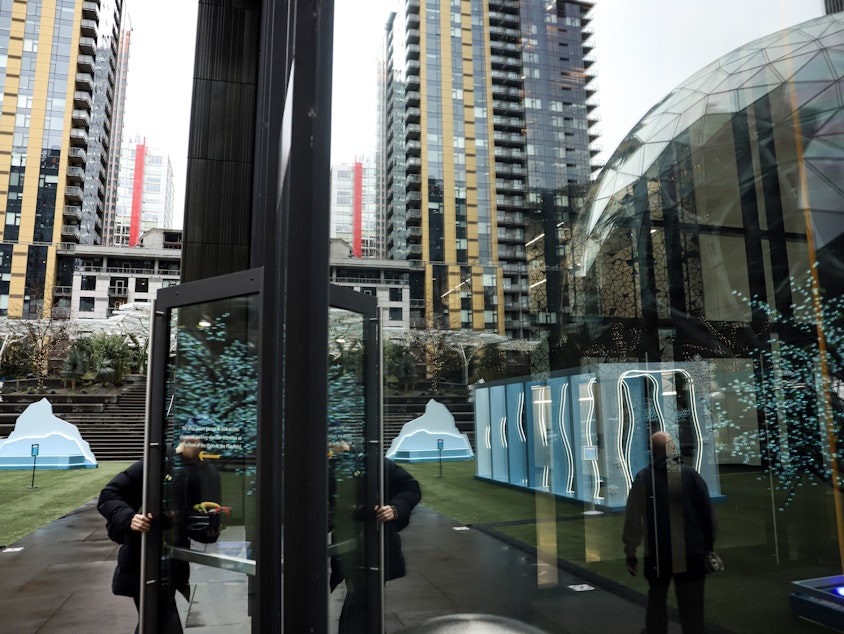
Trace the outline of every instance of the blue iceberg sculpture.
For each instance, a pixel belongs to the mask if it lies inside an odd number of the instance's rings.
[[[83,440],[76,426],[60,419],[54,415],[51,403],[46,398],[29,405],[17,419],[14,430],[7,439],[0,440],[0,469],[30,469],[33,465],[33,445],[38,445],[36,469],[56,469],[97,468],[97,461],[90,448],[89,443]]]
[[[425,414],[405,424],[397,437],[392,442],[385,457],[398,462],[425,462],[441,460],[470,460],[475,457],[467,436],[458,431],[453,416],[444,405],[432,399],[426,405]]]

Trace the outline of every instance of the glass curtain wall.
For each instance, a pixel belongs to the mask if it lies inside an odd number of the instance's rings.
[[[430,272],[423,299],[428,319],[408,319],[408,327],[385,333],[383,371],[385,451],[421,481],[423,499],[403,534],[409,575],[386,585],[385,611],[388,632],[454,612],[508,616],[550,631],[613,631],[611,614],[623,614],[636,632],[643,625],[647,580],[627,573],[622,538],[625,510],[634,478],[650,461],[648,438],[658,430],[672,434],[682,463],[698,471],[712,498],[717,530],[715,546],[728,572],[706,578],[705,621],[728,632],[821,632],[821,627],[797,617],[788,599],[799,581],[832,578],[824,591],[834,604],[834,577],[841,574],[844,549],[841,490],[844,314],[844,187],[844,15],[828,15],[750,43],[708,65],[656,104],[617,148],[595,182],[588,183],[593,95],[582,86],[543,83],[543,74],[561,63],[540,60],[548,39],[571,48],[585,74],[590,51],[571,32],[589,24],[586,3],[549,2],[544,15],[533,2],[409,2],[398,20],[429,59],[421,72],[421,114],[407,103],[407,129],[423,126],[422,164],[422,243],[429,258],[408,257]],[[486,295],[507,312],[505,329],[493,320],[438,319],[457,297],[477,294],[475,274],[453,279],[437,274],[444,231],[437,223],[441,209],[452,210],[452,197],[441,182],[444,165],[470,163],[466,149],[518,122],[522,144],[493,144],[489,181],[473,200],[495,201],[498,241],[479,238],[482,253],[497,251],[484,265],[483,279],[503,289]],[[445,24],[452,25],[450,52],[471,32],[473,45],[490,55],[489,76],[518,72],[522,99],[512,98],[514,115],[490,112],[495,122],[471,140],[441,104],[453,100],[455,112],[465,108],[455,75],[461,71],[450,55],[431,68],[438,43],[425,35],[427,28],[446,38]],[[493,187],[511,179],[523,168],[527,174],[519,192]],[[524,46],[515,59],[505,47],[508,28]],[[474,90],[494,99],[506,86],[492,82]],[[415,168],[407,173],[407,192],[418,192]],[[449,409],[443,420],[435,416],[431,398]],[[459,246],[462,216],[457,204],[454,238]],[[554,168],[587,157],[567,174]],[[384,176],[395,187],[397,171]],[[411,595],[417,612],[406,612]],[[437,76],[447,66],[451,80]],[[460,455],[466,441],[472,456]]]

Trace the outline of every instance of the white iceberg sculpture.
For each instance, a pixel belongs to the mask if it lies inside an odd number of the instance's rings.
[[[469,460],[475,458],[467,435],[458,431],[453,416],[444,405],[432,399],[426,405],[425,414],[405,424],[399,434],[390,444],[386,457],[397,462],[425,462],[441,460]]]
[[[0,469],[14,469],[33,468],[33,445],[37,445],[36,469],[47,469],[97,468],[97,461],[90,448],[89,443],[84,440],[76,426],[60,419],[54,415],[51,403],[45,398],[28,406],[16,421],[15,428],[8,438],[0,441]]]

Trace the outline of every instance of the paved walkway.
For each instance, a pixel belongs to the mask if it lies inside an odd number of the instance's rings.
[[[612,586],[579,592],[567,587],[596,581],[561,569],[557,583],[546,590],[537,590],[537,577],[552,579],[555,570],[537,563],[534,557],[477,529],[455,530],[454,522],[422,506],[416,508],[411,526],[402,533],[409,576],[386,584],[386,630],[390,634],[421,624],[431,617],[459,613],[486,613],[518,619],[552,633],[568,634],[640,632],[644,616],[640,599],[613,591]],[[0,631],[9,634],[44,634],[82,632],[87,634],[132,632],[136,622],[135,607],[129,598],[112,596],[110,588],[117,548],[106,536],[104,524],[92,500],[67,516],[31,534],[0,553]],[[208,619],[188,619],[187,632],[228,631],[223,627],[191,627],[192,622],[210,624]],[[343,597],[338,590],[330,603],[335,611]],[[679,634],[679,626],[672,622],[670,634]]]

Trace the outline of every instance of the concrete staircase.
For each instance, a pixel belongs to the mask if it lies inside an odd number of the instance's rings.
[[[3,401],[0,405],[0,439],[6,437],[13,431],[16,419],[30,403],[46,398],[52,403],[54,415],[77,426],[83,439],[88,442],[98,461],[133,461],[142,458],[145,422],[146,377],[130,376],[120,393],[112,395],[82,394],[67,395],[57,394],[3,394]]]
[[[454,417],[458,431],[467,435],[474,449],[474,405],[463,395],[434,394],[436,395],[384,395],[384,452],[388,449],[391,441],[398,436],[404,424],[424,414],[427,402],[432,398],[446,406]]]

